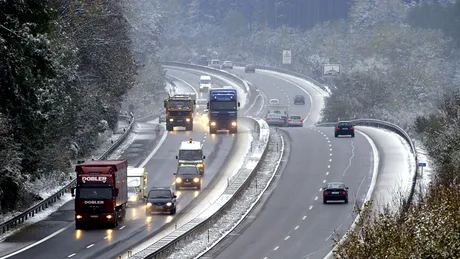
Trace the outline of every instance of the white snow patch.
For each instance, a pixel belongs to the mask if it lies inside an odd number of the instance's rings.
[[[6,232],[2,234],[0,234],[0,242],[4,241],[8,236],[10,236],[28,226],[36,223],[45,219],[59,208],[68,202],[73,199],[73,198],[70,193],[65,193],[58,201],[49,206],[47,209],[42,211],[35,214],[35,216],[30,218],[26,221],[19,227]]]
[[[418,163],[426,163],[426,167],[423,168],[423,173],[420,167],[419,174],[417,181],[417,183],[416,192],[420,191],[425,192],[427,191],[435,173],[435,165],[433,161],[429,156],[428,153],[425,148],[422,144],[417,144],[416,147],[416,151],[418,159]],[[418,196],[414,195],[414,198]]]
[[[270,140],[268,146],[268,150],[266,156],[260,169],[251,181],[249,186],[239,197],[233,204],[231,208],[215,222],[207,230],[191,239],[187,239],[183,244],[179,245],[176,249],[168,258],[173,259],[193,258],[211,246],[224,235],[226,235],[243,216],[248,209],[253,205],[259,195],[266,187],[275,172],[274,171],[281,155],[279,149],[281,145],[281,137],[279,133],[272,131]]]

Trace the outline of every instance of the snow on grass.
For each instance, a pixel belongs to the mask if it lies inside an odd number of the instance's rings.
[[[21,227],[15,228],[2,234],[0,234],[0,242],[4,241],[8,236],[10,236],[24,228],[35,223],[45,219],[63,205],[73,199],[70,193],[67,193],[62,196],[54,203],[47,208],[47,209],[35,214],[35,216],[30,218],[21,225]]]
[[[417,181],[416,193],[421,192],[426,192],[432,180],[435,173],[435,166],[433,160],[429,157],[428,153],[423,145],[417,143],[416,147],[416,151],[418,160],[418,163],[426,163],[426,167],[423,168],[423,173],[420,167],[419,171],[419,175]],[[414,197],[414,198],[418,197],[417,193]]]
[[[271,135],[266,156],[262,161],[262,165],[250,183],[247,189],[243,191],[239,197],[234,201],[232,206],[216,221],[205,231],[191,239],[187,239],[187,243],[178,246],[176,249],[168,258],[173,259],[193,258],[204,251],[224,235],[226,235],[243,216],[256,200],[259,195],[269,183],[272,176],[277,163],[280,157],[281,139],[280,134],[272,130],[269,135]]]

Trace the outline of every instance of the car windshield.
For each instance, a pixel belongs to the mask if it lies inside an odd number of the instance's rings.
[[[207,79],[202,79],[201,81],[200,79],[200,84],[211,84],[211,80]]]
[[[221,101],[223,102],[218,101],[215,101],[211,102],[211,110],[236,110],[237,108],[236,102],[234,101]]]
[[[333,183],[335,184],[329,184],[327,185],[327,189],[344,189],[345,187],[345,185],[343,184],[337,183]]]
[[[250,68],[254,67],[254,65],[250,64],[249,63],[246,67]]]
[[[177,175],[193,175],[197,174],[197,170],[195,166],[182,166],[178,168]]]
[[[297,97],[296,95],[296,99],[303,99],[303,96],[298,95]]]
[[[77,197],[80,199],[96,199],[101,200],[108,199],[112,199],[112,189],[110,188],[94,188],[84,187],[78,189]]]
[[[347,122],[342,122],[337,125],[342,126],[346,126],[350,127],[353,125],[351,123]]]
[[[168,190],[151,190],[148,197],[151,198],[171,198],[171,192]]]
[[[169,103],[169,107],[172,108],[190,108],[190,102],[185,100],[173,100],[175,101],[170,101]]]
[[[224,64],[229,65],[231,65],[233,63],[229,61],[225,61]]]
[[[301,117],[299,116],[290,116],[291,119],[301,119]]]
[[[179,153],[179,159],[182,160],[201,160],[202,158],[202,150],[180,150]]]
[[[267,117],[270,118],[281,118],[281,115],[279,114],[268,114]]]

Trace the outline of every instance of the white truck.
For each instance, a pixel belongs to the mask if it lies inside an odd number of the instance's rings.
[[[145,170],[145,168],[137,168],[129,166],[127,172],[128,199],[128,204],[137,204],[142,201],[147,194],[147,178],[148,174]]]
[[[215,69],[220,69],[221,67],[220,60],[218,59],[212,59],[210,62],[210,67],[217,68]]]
[[[185,165],[195,165],[199,170],[200,174],[204,174],[205,169],[204,162],[206,156],[203,155],[203,144],[199,141],[194,141],[191,139],[188,141],[183,141],[180,146],[179,149],[179,155],[175,157],[178,161],[178,166]]]
[[[203,92],[207,93],[212,87],[213,82],[211,77],[206,75],[201,75],[199,81],[199,92]]]

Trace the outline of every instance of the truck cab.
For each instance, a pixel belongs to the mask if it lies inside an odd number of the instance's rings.
[[[204,160],[207,157],[203,155],[203,145],[198,141],[194,141],[191,139],[188,141],[183,141],[180,146],[179,153],[176,157],[178,161],[178,167],[185,165],[194,165],[198,168],[200,175],[203,175],[205,170]]]
[[[193,131],[193,115],[195,107],[195,100],[193,100],[191,96],[187,95],[175,95],[173,96],[169,96],[164,102],[164,107],[166,110],[166,129],[169,131],[173,131],[174,127],[178,126],[185,127],[187,131]]]
[[[211,77],[206,75],[201,75],[199,81],[199,91],[202,92],[207,93],[212,87],[213,82]]]
[[[148,173],[145,170],[145,168],[139,168],[131,167],[132,166],[128,167],[127,175],[128,183],[128,204],[137,204],[143,201],[145,194],[146,196],[147,181],[147,177]]]
[[[237,97],[237,91],[234,89],[212,89],[209,94],[209,100],[207,105],[208,111],[209,125],[210,133],[215,134],[219,130],[229,130],[230,133],[237,133],[238,125],[238,108],[240,107],[240,103]]]

